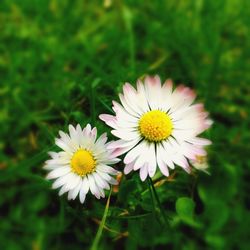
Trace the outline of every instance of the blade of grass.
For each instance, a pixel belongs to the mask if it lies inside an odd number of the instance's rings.
[[[98,248],[99,242],[101,238],[103,229],[105,225],[106,220],[109,208],[111,193],[112,193],[112,189],[110,189],[110,191],[107,201],[104,212],[101,223],[100,223],[97,233],[90,249],[91,250],[97,250]]]
[[[113,114],[114,114],[114,110],[113,112],[112,108],[110,108],[110,106],[103,101],[104,100],[99,99],[98,100],[107,110],[108,111],[112,113]]]
[[[91,94],[90,97],[91,113],[91,121],[94,126],[96,122],[96,96],[95,98],[96,94],[96,87],[100,81],[101,80],[100,78],[96,78],[92,83],[91,85],[90,94]]]
[[[127,32],[128,32],[128,39],[129,48],[130,62],[131,68],[130,68],[132,73],[136,72],[135,71],[135,41],[133,29],[133,15],[129,8],[125,6],[123,8],[123,16]]]

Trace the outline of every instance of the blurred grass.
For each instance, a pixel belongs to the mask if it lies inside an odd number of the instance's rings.
[[[200,101],[204,102],[214,121],[214,126],[206,135],[214,142],[209,151],[211,176],[200,175],[190,176],[177,171],[174,181],[168,181],[157,187],[157,192],[167,214],[172,217],[171,229],[163,229],[152,214],[152,202],[146,184],[141,184],[136,175],[124,177],[117,195],[111,197],[109,213],[99,249],[166,249],[239,249],[249,249],[250,171],[249,151],[250,61],[249,29],[250,25],[250,2],[246,0],[144,1],[108,1],[24,0],[20,1],[2,0],[0,4],[0,146],[0,249],[12,250],[21,249],[88,249],[97,231],[96,219],[101,220],[106,200],[96,201],[89,196],[84,206],[57,196],[57,192],[50,189],[50,184],[43,179],[44,173],[41,168],[49,150],[53,149],[53,141],[59,129],[66,129],[69,123],[84,125],[89,122],[98,126],[100,133],[109,130],[98,119],[98,114],[110,111],[111,100],[116,99],[123,82],[128,81],[134,83],[137,78],[147,74],[159,74],[163,80],[170,77],[177,83],[184,83],[196,90]],[[188,215],[180,213],[184,208]],[[188,210],[193,206],[192,199],[195,203],[195,208]],[[187,203],[182,206],[183,200]]]

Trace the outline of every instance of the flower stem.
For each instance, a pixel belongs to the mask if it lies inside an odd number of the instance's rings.
[[[98,229],[97,233],[90,249],[91,250],[97,250],[98,248],[99,242],[101,238],[102,232],[105,225],[106,220],[109,208],[111,193],[112,193],[112,189],[110,189],[109,195],[107,201],[103,215],[101,222]]]
[[[152,188],[154,195],[159,207],[161,213],[165,223],[165,225],[169,226],[169,217],[168,219],[164,211],[158,195],[154,186],[152,179],[149,176],[148,179]]]
[[[156,219],[157,218],[156,213],[156,207],[155,200],[153,195],[153,191],[151,187],[151,184],[149,179],[147,179],[148,186],[149,192],[150,190],[150,195],[153,206],[153,212],[152,210],[154,218]]]

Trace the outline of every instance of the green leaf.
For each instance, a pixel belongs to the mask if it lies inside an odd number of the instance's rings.
[[[195,205],[192,199],[191,199],[187,197],[181,197],[183,198],[179,198],[176,203],[176,210],[179,216],[183,218],[189,218],[193,216],[194,209]]]
[[[229,217],[229,209],[225,203],[221,201],[213,201],[206,205],[205,212],[205,214],[208,220],[210,221],[208,231],[210,232],[214,232],[220,230],[224,226],[227,221]]]
[[[212,246],[212,249],[223,249],[225,245],[225,241],[224,238],[219,235],[212,235],[214,234],[210,235],[211,234],[207,235],[206,235],[205,239],[207,243],[211,246]]]
[[[193,217],[194,217],[194,212],[195,204],[193,200],[187,197],[180,197],[176,202],[176,211],[180,219],[185,223],[193,227],[197,227],[197,228],[201,227],[201,224],[195,221]]]
[[[198,185],[198,191],[199,195],[204,203],[207,204],[214,201],[215,199],[219,201],[223,200],[225,201],[229,201],[236,195],[238,182],[237,175],[235,167],[229,164],[225,164],[220,167],[220,170],[217,171],[217,173],[212,173],[213,178],[212,178],[208,176],[202,176],[201,178],[200,185]],[[223,174],[223,182],[221,178],[221,177]],[[220,190],[220,192],[217,191]],[[210,198],[213,197],[213,199]]]

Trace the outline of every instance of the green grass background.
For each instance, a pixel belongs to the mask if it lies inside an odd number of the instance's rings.
[[[165,182],[155,188],[162,206],[162,210],[146,184],[139,181],[137,173],[123,177],[118,193],[112,194],[106,223],[98,249],[223,249],[250,250],[249,240],[250,210],[249,128],[250,84],[250,41],[249,37],[250,17],[250,0],[199,0],[137,1],[25,0],[0,0],[0,7],[0,250],[87,249],[91,246],[104,211],[106,199],[98,201],[89,195],[83,206],[78,201],[68,202],[66,196],[58,197],[57,191],[51,189],[51,183],[44,180],[43,162],[48,158],[47,151],[56,149],[53,145],[59,129],[67,130],[68,123],[85,125],[89,122],[98,127],[99,134],[109,130],[98,118],[98,114],[110,112],[111,100],[116,99],[124,81],[135,83],[136,79],[146,74],[159,74],[162,79],[171,78],[178,84],[183,82],[197,91],[199,101],[203,101],[214,122],[213,127],[204,135],[214,141],[209,150],[210,177],[202,172],[189,175],[177,169],[174,180]],[[169,225],[163,220],[163,216],[169,217]],[[122,169],[122,163],[116,167]]]

